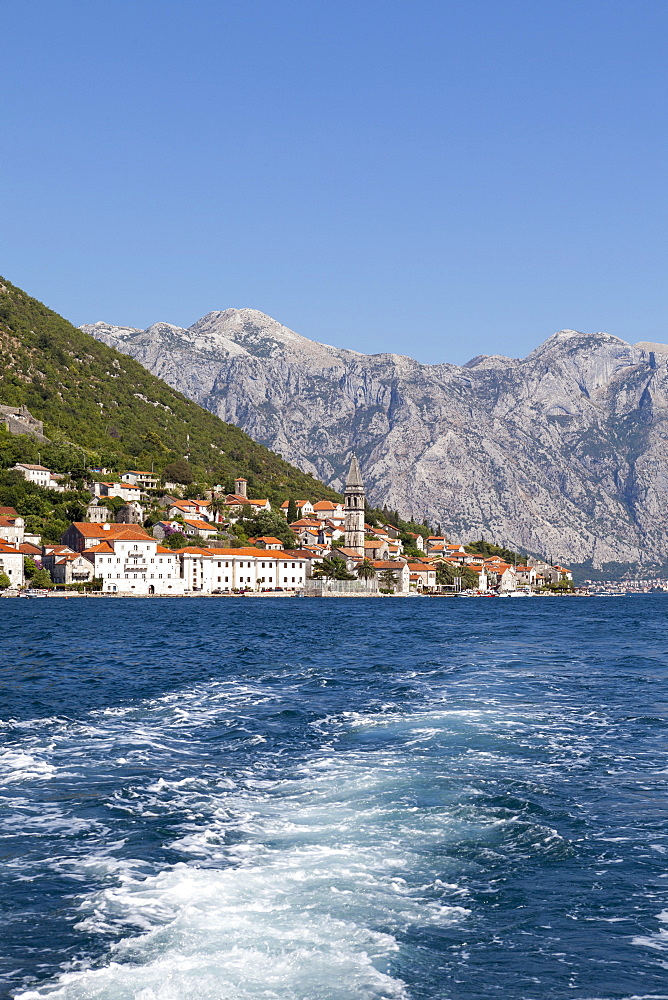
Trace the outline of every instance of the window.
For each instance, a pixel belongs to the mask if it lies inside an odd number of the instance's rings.
[[[138,551],[138,546],[136,543],[133,547],[133,551]]]
[[[225,582],[228,583],[229,581],[229,577],[227,576],[225,576]]]
[[[219,583],[221,582],[221,578],[219,575],[217,578],[217,582]]]
[[[295,564],[293,561],[292,566],[293,570],[295,568]]]
[[[162,574],[158,574],[158,578],[161,579],[162,579]]]

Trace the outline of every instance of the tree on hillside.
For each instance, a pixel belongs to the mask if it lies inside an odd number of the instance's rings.
[[[10,587],[11,583],[9,576],[5,572],[0,572],[0,590],[6,589]]]
[[[394,575],[394,571],[388,568],[388,569],[383,570],[380,576],[380,581],[384,589],[394,591],[395,580]]]
[[[162,477],[164,481],[173,481],[185,485],[190,485],[194,480],[194,475],[190,465],[185,459],[178,459],[163,468]]]
[[[37,566],[33,559],[29,557],[24,557],[24,574],[27,579],[31,579],[36,574],[37,570]]]
[[[283,543],[286,548],[294,548],[297,543],[296,537],[281,514],[268,511],[262,511],[249,517],[244,517],[238,521],[238,525],[247,537],[259,537],[267,535],[276,537]]]
[[[522,564],[522,558],[519,552],[488,542],[483,539],[465,545],[465,551],[472,554],[479,554],[487,557],[496,556],[511,564]]]
[[[298,515],[297,508],[294,498],[291,497],[288,502],[288,506],[286,522],[288,525],[292,523],[298,519]]]

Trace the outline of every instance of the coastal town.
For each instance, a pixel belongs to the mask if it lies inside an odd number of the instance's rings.
[[[13,507],[0,507],[0,585],[5,596],[31,589],[78,591],[120,596],[249,595],[368,596],[460,594],[527,595],[550,588],[572,588],[570,569],[543,561],[509,562],[498,555],[479,554],[439,534],[401,531],[394,523],[368,523],[365,491],[358,459],[352,455],[342,502],[289,497],[274,511],[269,500],[247,496],[247,479],[237,477],[232,494],[213,488],[204,495],[186,497],[178,483],[163,483],[151,472],[131,469],[112,479],[104,468],[87,484],[90,494],[85,519],[72,521],[57,545],[26,529],[25,520]],[[66,490],[61,477],[40,464],[18,463],[12,469],[30,483],[55,492]],[[276,532],[257,535],[240,542],[235,530],[246,518],[264,515]]]

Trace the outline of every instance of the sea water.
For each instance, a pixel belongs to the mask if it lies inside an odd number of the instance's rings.
[[[0,601],[1,974],[4,996],[74,1000],[483,1000],[601,1000],[668,997],[667,640],[668,598],[649,595],[616,599],[484,600],[310,600],[232,599]]]

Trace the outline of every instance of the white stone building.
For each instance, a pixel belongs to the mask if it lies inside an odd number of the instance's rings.
[[[24,556],[19,550],[3,541],[0,541],[0,573],[4,573],[10,579],[10,587],[18,589],[24,585]]]
[[[146,471],[136,470],[129,470],[121,475],[121,480],[125,483],[140,487],[142,489],[156,489],[159,481],[158,476]]]
[[[53,488],[51,480],[51,471],[47,468],[38,464],[18,463],[11,468],[21,473],[26,480],[47,489]]]
[[[181,571],[181,560],[177,553],[161,546],[156,540],[140,530],[129,527],[111,534],[98,544],[85,550],[83,554],[92,563],[95,577],[101,579],[103,592],[110,593],[125,593],[135,595],[170,595],[183,594],[185,589]]]
[[[24,519],[18,515],[12,516],[3,516],[0,516],[0,540],[7,544],[17,546],[23,543],[25,535]]]

